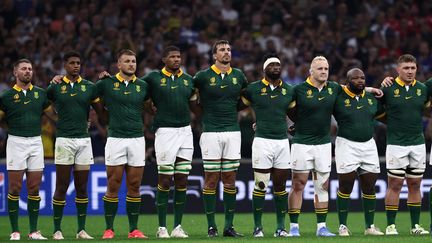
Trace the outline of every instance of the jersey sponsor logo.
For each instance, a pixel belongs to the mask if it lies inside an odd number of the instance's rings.
[[[39,93],[38,92],[34,92],[34,98],[37,99],[39,98]]]
[[[395,89],[394,92],[394,97],[400,97],[400,93],[399,89]]]
[[[113,90],[120,90],[120,89],[119,86],[120,88],[120,83],[118,82],[116,82],[112,85],[114,86]]]
[[[360,109],[364,107],[363,105],[361,106],[357,106],[357,109]]]
[[[407,100],[412,98],[412,96],[406,96],[405,99]]]
[[[171,89],[175,89],[179,87],[180,86],[171,86]]]
[[[309,89],[308,91],[307,89],[306,96],[307,94],[306,98],[312,98],[313,97],[312,93],[313,93],[311,89]]]
[[[417,89],[416,92],[417,96],[421,96],[422,92],[421,93],[421,89]]]
[[[232,83],[235,85],[238,83],[237,78],[233,77],[235,78],[232,78]]]
[[[183,82],[185,86],[189,86],[189,81],[184,79]]]
[[[127,95],[131,94],[133,92],[129,91],[124,91],[124,94]]]
[[[66,85],[62,85],[60,89],[61,89],[61,92],[62,94],[67,93],[67,89]]]
[[[141,88],[140,85],[137,85],[136,87],[136,91],[139,92],[141,92]]]
[[[77,95],[77,93],[74,93],[70,94],[71,97],[73,97]]]
[[[166,80],[166,78],[162,78],[160,81],[160,86],[166,86],[167,85]]]
[[[215,81],[216,83],[216,78],[215,77],[211,77],[210,80],[210,86],[215,86],[216,85]]]
[[[345,107],[350,107],[351,106],[350,101],[349,99],[345,99],[344,104],[345,102]]]
[[[85,85],[81,85],[81,90],[84,92],[86,92],[86,86]]]
[[[30,103],[32,101],[24,101],[24,103],[25,105]]]
[[[271,97],[272,99],[277,97],[279,95],[271,95]]]
[[[321,101],[322,100],[326,98],[324,97],[318,97],[318,100]]]
[[[223,89],[229,86],[227,85],[221,85],[221,87],[220,85],[221,89]]]

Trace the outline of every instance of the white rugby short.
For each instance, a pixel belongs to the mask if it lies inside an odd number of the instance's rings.
[[[73,164],[82,165],[89,165],[94,164],[92,149],[91,139],[89,137],[85,138],[71,138],[57,137],[55,145],[55,164],[62,165],[75,165]]]
[[[174,164],[176,160],[176,157],[182,158],[186,161],[192,161],[193,151],[194,151],[193,144],[193,137],[191,127],[190,125],[183,127],[176,128],[168,127],[164,127],[158,128],[155,134],[155,149],[157,164],[162,165]]]
[[[337,173],[342,174],[350,173],[357,170],[359,168],[362,170],[372,173],[380,173],[380,167],[378,153],[375,141],[373,138],[365,142],[357,142],[341,137],[337,137],[335,143],[335,158]]]
[[[241,147],[241,135],[240,131],[235,131],[233,132],[203,132],[200,138],[200,144],[202,155],[203,160],[218,160],[222,159],[229,160],[241,160],[241,155],[240,151]]]
[[[6,148],[6,157],[7,169],[12,171],[17,170],[40,171],[42,171],[44,167],[44,154],[42,141],[41,136],[29,137],[25,137],[9,135],[8,136]]]
[[[326,173],[331,171],[331,158],[332,160],[331,151],[331,143],[316,145],[310,145],[300,144],[294,143],[291,148],[291,159],[290,168],[295,171],[301,171],[314,170],[318,172]]]
[[[406,146],[392,145],[387,145],[386,154],[386,169],[398,169],[407,167],[412,168],[417,168],[421,169],[426,168],[426,147],[424,143],[419,145]]]
[[[290,154],[289,139],[270,139],[258,137],[255,137],[253,141],[252,148],[252,167],[255,169],[268,169],[272,168],[281,169],[289,169],[290,158]]]
[[[107,142],[105,148],[105,164],[108,166],[113,166],[122,165],[126,164],[133,167],[138,167],[145,166],[145,141],[144,137],[130,138],[124,138],[108,137]]]

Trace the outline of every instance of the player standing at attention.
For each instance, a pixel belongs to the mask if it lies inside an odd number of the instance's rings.
[[[223,191],[225,218],[225,225],[223,235],[229,237],[233,237],[244,236],[235,231],[233,225],[236,197],[236,188],[235,184],[236,176],[236,172],[239,166],[241,155],[240,151],[241,145],[241,137],[239,125],[237,121],[237,106],[240,95],[240,91],[246,87],[247,83],[246,77],[241,70],[230,67],[231,57],[231,47],[228,41],[224,40],[220,40],[215,42],[212,49],[213,58],[216,62],[209,68],[198,72],[194,78],[193,82],[195,87],[199,93],[200,102],[203,109],[203,132],[200,139],[200,145],[202,154],[205,177],[203,192],[204,206],[208,224],[208,237],[214,237],[218,235],[218,230],[215,222],[216,188],[220,178],[224,187]]]
[[[252,107],[256,115],[256,132],[252,147],[252,164],[254,171],[254,175],[255,185],[253,195],[254,230],[253,237],[264,237],[262,222],[262,212],[264,204],[267,187],[271,177],[273,182],[273,191],[276,210],[277,225],[274,237],[289,237],[285,229],[285,216],[287,211],[288,199],[288,195],[286,191],[286,182],[288,178],[290,155],[290,150],[287,132],[287,112],[289,108],[294,106],[293,95],[293,90],[291,86],[285,83],[280,79],[281,71],[281,63],[278,57],[274,55],[267,55],[263,64],[264,76],[262,80],[249,84],[241,98],[243,103]]]
[[[70,51],[65,54],[63,58],[66,74],[59,83],[54,83],[49,86],[47,90],[48,99],[54,103],[58,116],[55,150],[56,178],[56,187],[52,202],[53,206],[54,232],[53,239],[58,240],[64,239],[61,228],[61,223],[63,215],[63,211],[66,203],[65,198],[69,186],[71,171],[73,171],[76,194],[75,202],[77,210],[77,218],[78,226],[76,238],[81,239],[94,239],[85,230],[85,225],[88,201],[87,186],[90,165],[94,163],[93,158],[92,147],[88,131],[88,127],[87,123],[91,104],[100,115],[103,108],[99,101],[97,94],[96,86],[91,82],[82,78],[79,73],[81,68],[81,59],[80,54],[74,51]]]
[[[14,65],[13,73],[17,83],[12,88],[5,91],[0,95],[0,109],[5,113],[4,118],[8,126],[8,136],[6,148],[6,161],[8,173],[8,211],[12,232],[10,236],[10,240],[20,240],[20,233],[18,224],[19,208],[19,196],[22,186],[23,176],[25,173],[28,194],[27,209],[29,220],[30,233],[27,237],[31,240],[47,240],[37,228],[37,224],[41,199],[39,195],[39,190],[43,173],[44,161],[43,147],[41,137],[41,117],[44,111],[49,105],[45,90],[32,85],[33,71],[31,62],[27,59],[20,59]]]
[[[426,86],[415,79],[416,76],[417,66],[415,57],[409,54],[398,57],[396,70],[399,75],[390,86],[382,88],[384,95],[383,102],[386,114],[387,126],[387,138],[386,161],[388,180],[388,187],[385,199],[387,219],[386,235],[397,235],[398,233],[395,224],[399,201],[399,195],[405,179],[408,187],[408,195],[407,204],[410,212],[411,220],[411,229],[410,233],[416,235],[424,235],[430,233],[419,225],[421,209],[421,193],[420,188],[421,182],[426,166],[426,151],[422,120],[424,109],[430,105],[428,101],[428,91]]]
[[[173,204],[174,210],[174,228],[171,233],[171,237],[180,238],[187,238],[188,234],[181,228],[181,223],[186,201],[187,182],[194,150],[193,145],[193,137],[190,122],[191,122],[189,104],[191,102],[196,102],[197,97],[194,94],[194,89],[191,76],[185,73],[180,69],[181,61],[181,56],[180,49],[174,46],[167,46],[162,53],[162,60],[165,65],[163,69],[151,72],[142,79],[147,82],[149,88],[150,98],[157,110],[154,119],[156,160],[158,165],[158,188],[156,200],[159,222],[159,227],[156,236],[159,238],[170,238],[166,225],[166,219],[170,186],[173,179],[175,187]]]
[[[339,189],[337,193],[337,204],[340,227],[339,228],[339,236],[349,236],[350,232],[347,226],[348,207],[350,195],[357,175],[359,176],[362,193],[362,197],[365,222],[365,235],[385,235],[378,228],[374,226],[374,219],[376,200],[375,189],[375,185],[380,169],[377,147],[373,138],[375,117],[383,112],[380,104],[374,96],[369,93],[365,92],[365,76],[362,70],[355,68],[347,71],[347,86],[344,86],[342,92],[337,97],[333,113],[338,124],[338,134],[336,140],[335,158],[337,171],[339,179]]]
[[[128,238],[147,238],[142,232],[138,230],[137,224],[140,210],[141,200],[139,189],[144,171],[145,161],[145,143],[142,114],[144,106],[144,102],[147,98],[147,83],[139,79],[135,76],[136,66],[136,54],[130,50],[121,50],[118,54],[117,66],[120,72],[114,76],[102,79],[96,83],[98,93],[108,111],[108,137],[105,149],[105,153],[106,167],[108,180],[106,193],[103,198],[106,224],[106,229],[103,235],[102,239],[110,239],[115,237],[113,225],[118,206],[118,192],[120,188],[123,175],[125,171],[127,192],[126,201],[126,207],[129,223],[129,231]]]

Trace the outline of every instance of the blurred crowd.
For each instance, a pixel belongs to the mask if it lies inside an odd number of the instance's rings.
[[[432,76],[432,0],[376,0],[354,1],[320,0],[187,0],[180,1],[164,0],[1,0],[0,8],[0,92],[13,84],[12,63],[20,58],[29,58],[33,63],[35,84],[45,88],[54,75],[65,73],[62,64],[62,54],[69,50],[78,50],[83,57],[82,77],[96,82],[98,73],[105,70],[116,74],[116,54],[119,49],[127,48],[137,51],[137,76],[142,76],[155,69],[161,68],[161,52],[166,45],[178,45],[182,51],[182,69],[193,76],[198,70],[206,68],[212,63],[211,46],[214,41],[220,39],[229,40],[232,46],[232,66],[242,69],[250,82],[262,78],[262,56],[269,52],[278,53],[282,61],[282,79],[291,85],[303,82],[308,75],[310,61],[317,55],[324,55],[330,62],[330,79],[343,83],[347,70],[353,67],[360,67],[365,71],[367,85],[378,86],[384,76],[395,76],[395,61],[400,54],[411,53],[417,58],[418,68],[417,79],[423,81]],[[242,157],[250,157],[253,132],[251,128],[253,114],[247,110],[238,114],[243,134]],[[106,133],[92,113],[90,131],[94,144],[95,156],[103,156],[103,149]],[[43,137],[47,157],[52,157],[56,125],[47,120],[43,120]],[[377,124],[377,137],[380,154],[384,154],[385,140],[385,127]],[[152,158],[152,143],[151,118],[147,118],[146,137],[149,145],[148,154]],[[6,133],[4,123],[0,132],[0,158],[5,156],[4,148]],[[199,121],[194,119],[193,126],[197,141],[200,131]],[[425,127],[428,142],[430,138],[429,120],[425,118]],[[198,149],[195,156],[200,157]]]

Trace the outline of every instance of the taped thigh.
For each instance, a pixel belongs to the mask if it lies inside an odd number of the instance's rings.
[[[319,202],[328,202],[329,198],[328,193],[328,182],[330,174],[330,172],[322,172],[314,171],[312,174],[313,178],[314,190],[315,194],[314,201],[318,203]]]
[[[221,171],[223,172],[236,171],[238,168],[240,164],[239,160],[228,160],[226,161],[222,161],[221,164]]]
[[[158,165],[158,173],[160,174],[169,175],[173,175],[174,173],[174,165],[172,164],[168,164],[166,165]]]
[[[192,170],[191,161],[178,161],[180,162],[176,162],[174,168],[174,173],[177,174],[184,174],[189,175],[191,168]]]

